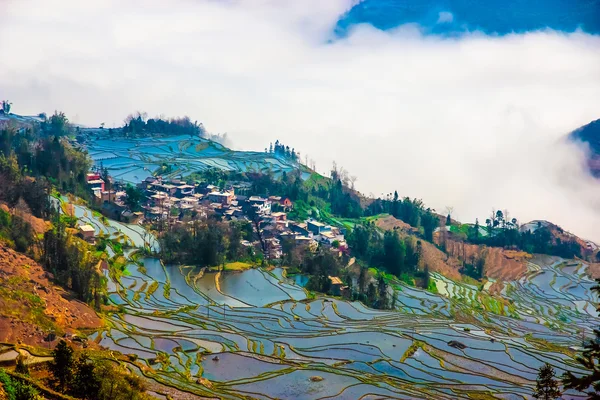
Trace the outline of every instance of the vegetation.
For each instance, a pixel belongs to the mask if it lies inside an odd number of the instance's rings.
[[[547,400],[551,400],[559,398],[562,394],[559,389],[559,384],[557,379],[555,379],[555,372],[552,366],[547,363],[541,367],[536,381],[536,387],[534,391],[533,397],[537,399]]]
[[[401,238],[397,230],[387,231],[382,236],[373,223],[365,223],[355,226],[354,230],[347,236],[347,241],[355,256],[369,265],[380,268],[398,277],[405,273],[412,275],[417,273],[422,257],[422,246],[420,241],[408,236]]]
[[[91,400],[144,400],[149,398],[145,393],[145,386],[140,378],[128,372],[123,371],[117,364],[107,361],[90,359],[89,355],[84,352],[77,354],[65,341],[61,340],[53,351],[54,360],[49,367],[55,387],[59,392],[73,396],[80,399]]]
[[[46,270],[52,272],[59,283],[75,292],[81,300],[88,302],[94,301],[95,305],[99,309],[104,284],[96,268],[100,260],[93,250],[93,247],[83,240],[76,237],[59,217],[58,211],[54,209],[53,227],[44,233],[41,261]]]
[[[419,199],[411,199],[407,197],[400,199],[396,190],[392,196],[385,199],[377,199],[372,202],[365,211],[365,215],[375,215],[387,213],[407,223],[413,227],[418,228],[422,227],[424,238],[428,241],[433,242],[433,232],[440,224],[440,219],[431,208],[425,208],[424,203]]]
[[[563,377],[563,381],[565,388],[570,388],[582,391],[586,391],[590,399],[600,399],[600,329],[594,329],[594,337],[586,342],[582,354],[576,358],[583,368],[589,371],[589,373],[581,376],[576,376],[568,371]],[[596,280],[598,284],[591,289],[597,294],[600,294],[600,280]],[[600,305],[598,308],[600,312]]]
[[[298,154],[296,153],[294,148],[290,149],[290,147],[283,144],[276,140],[275,145],[271,143],[269,148],[268,153],[274,154],[278,156],[283,157],[290,159],[294,161],[298,160]],[[267,148],[265,150],[267,153]]]
[[[22,253],[30,252],[34,243],[34,234],[31,225],[18,216],[10,213],[1,209],[0,210],[0,239],[10,247]]]
[[[202,124],[197,122],[192,122],[189,117],[165,119],[159,117],[147,119],[147,116],[143,113],[137,113],[128,116],[122,129],[122,133],[138,136],[142,136],[158,134],[169,135],[181,135],[204,136],[206,132]]]
[[[487,235],[483,237],[480,233],[480,227],[478,219],[472,229],[468,229],[467,240],[472,243],[496,247],[503,247],[508,248],[513,247],[529,253],[549,254],[565,258],[581,257],[581,246],[574,240],[562,240],[558,237],[554,238],[549,227],[543,226],[540,221],[535,230],[520,231],[516,218],[509,219],[507,211],[503,212],[499,210],[492,213],[492,216],[486,220],[486,225]]]
[[[20,380],[12,378],[0,367],[0,390],[3,389],[7,397],[7,400],[40,400],[44,399],[40,395],[38,391],[32,385],[25,383]]]
[[[241,239],[252,240],[252,228],[248,222],[222,222],[212,218],[204,218],[188,221],[187,223],[174,225],[160,235],[161,251],[161,257],[166,261],[194,265],[202,267],[223,266],[226,262],[245,261],[256,261],[256,254],[241,245]]]

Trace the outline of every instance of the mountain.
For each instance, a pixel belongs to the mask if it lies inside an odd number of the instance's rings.
[[[570,139],[574,141],[579,141],[588,144],[591,151],[588,158],[588,164],[591,172],[595,177],[600,178],[600,119],[593,121],[588,124],[583,126],[572,132],[569,136]]]

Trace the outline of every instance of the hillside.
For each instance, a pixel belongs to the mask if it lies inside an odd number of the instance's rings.
[[[583,126],[572,132],[569,136],[570,140],[579,141],[588,144],[591,151],[588,160],[588,165],[591,172],[595,177],[600,178],[600,119],[599,119],[589,123],[589,124]]]
[[[81,330],[98,328],[102,326],[102,321],[90,307],[83,303],[72,298],[67,292],[55,285],[48,279],[48,275],[39,264],[31,259],[0,244],[0,342],[20,342],[32,345],[44,345],[44,338],[51,332],[61,335],[67,332],[71,333]]]
[[[98,129],[82,129],[78,139],[88,151],[95,165],[107,168],[109,172],[116,180],[133,183],[138,183],[150,175],[159,174],[166,178],[185,177],[193,173],[213,169],[235,172],[256,172],[265,173],[271,170],[276,176],[301,168],[300,164],[290,158],[264,152],[232,150],[215,141],[197,136],[181,135],[154,135],[150,137],[130,137],[120,136],[115,140],[117,134]],[[303,179],[309,176],[308,170]]]

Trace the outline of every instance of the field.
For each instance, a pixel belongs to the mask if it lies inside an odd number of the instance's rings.
[[[234,398],[358,398],[365,396],[403,398],[526,398],[531,392],[538,369],[545,361],[554,366],[559,374],[566,370],[579,371],[573,350],[598,322],[593,304],[597,301],[589,290],[594,283],[585,274],[586,265],[555,259],[545,263],[534,259],[525,278],[506,285],[500,297],[486,292],[486,286],[454,281],[432,273],[439,295],[393,281],[396,311],[370,310],[360,303],[327,297],[311,298],[303,288],[286,277],[283,269],[265,270],[231,263],[225,271],[200,270],[192,267],[163,265],[158,259],[148,257],[128,262],[125,274],[111,274],[109,281],[110,302],[120,311],[107,315],[107,327],[89,337],[106,347],[130,355],[129,367],[160,383],[176,387],[200,395]],[[76,213],[102,230],[115,229],[113,236],[126,228],[111,221],[104,225],[87,209],[80,207]],[[132,230],[127,237],[130,245],[140,245],[145,241]],[[145,242],[155,240],[146,234]]]
[[[574,358],[576,350],[599,322],[594,305],[598,300],[590,291],[594,283],[586,274],[586,264],[556,258],[529,260],[526,274],[517,281],[505,282],[500,294],[489,293],[493,280],[483,283],[453,280],[434,272],[430,291],[414,288],[390,276],[390,294],[395,297],[395,311],[376,311],[360,303],[310,294],[295,282],[305,282],[300,275],[288,280],[283,269],[265,270],[241,263],[228,264],[223,271],[162,264],[158,259],[147,257],[135,260],[126,258],[124,272],[109,274],[109,299],[117,311],[106,316],[107,327],[89,337],[103,346],[130,355],[128,367],[157,382],[203,396],[225,398],[273,398],[292,399],[389,397],[426,399],[487,398],[514,399],[530,397],[538,368],[546,362],[555,367],[558,376],[566,370],[581,372]],[[233,152],[213,142],[182,137],[118,141],[97,140],[88,146],[92,157],[122,180],[137,182],[167,163],[171,168],[170,176],[182,176],[211,167],[242,171],[271,171],[275,174],[298,167],[264,153]],[[84,207],[73,205],[74,214],[97,231],[131,249],[146,246],[159,250],[156,239],[137,225],[126,225],[98,217]],[[336,219],[324,212],[330,222],[349,227],[362,221]],[[578,398],[576,393],[568,393],[567,398]],[[306,176],[309,185],[315,178]],[[387,221],[384,215],[376,221]]]
[[[184,178],[192,173],[214,168],[226,171],[251,172],[271,172],[276,176],[300,168],[299,164],[285,158],[262,152],[233,151],[216,142],[197,137],[183,136],[172,136],[168,137],[136,138],[119,138],[119,141],[109,138],[94,138],[85,145],[96,166],[106,167],[111,175],[117,179],[126,182],[137,183],[154,174],[158,174],[168,178]],[[305,171],[304,178],[309,178],[310,174]]]

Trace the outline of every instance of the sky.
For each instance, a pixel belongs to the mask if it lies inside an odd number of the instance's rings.
[[[356,186],[363,194],[378,196],[397,190],[400,196],[417,197],[440,212],[453,206],[454,216],[464,222],[485,221],[493,208],[505,210],[522,222],[537,219],[547,219],[580,236],[600,242],[600,184],[585,169],[585,148],[562,140],[567,133],[600,117],[600,36],[579,31],[567,33],[546,29],[517,34],[497,35],[474,31],[451,37],[427,34],[418,24],[407,24],[383,31],[368,24],[353,24],[341,38],[334,33],[337,21],[357,2],[348,0],[206,0],[142,1],[0,0],[0,98],[12,100],[14,113],[25,115],[63,110],[72,122],[90,126],[120,126],[127,115],[140,110],[151,116],[188,116],[199,121],[212,133],[227,133],[232,148],[261,151],[277,138],[315,162],[318,171],[326,174],[334,161],[357,177]],[[455,19],[450,10],[440,12],[436,23],[447,24]]]

